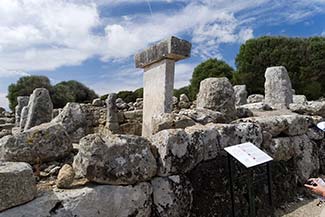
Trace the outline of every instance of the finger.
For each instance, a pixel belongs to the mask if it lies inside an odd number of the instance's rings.
[[[314,190],[315,187],[311,185],[305,184],[304,186],[309,189],[312,190]]]
[[[308,181],[315,181],[317,179],[315,178],[309,178]]]

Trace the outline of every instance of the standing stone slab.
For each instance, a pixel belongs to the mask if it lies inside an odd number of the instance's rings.
[[[200,82],[200,88],[197,99],[197,108],[203,108],[221,112],[225,114],[226,118],[231,120],[235,118],[236,114],[235,103],[235,95],[233,87],[227,78],[224,77],[220,78],[208,78]]]
[[[19,127],[21,115],[23,107],[28,105],[29,100],[29,96],[20,96],[16,98],[18,103],[16,107],[15,108],[15,123],[16,127]]]
[[[20,118],[20,122],[19,127],[20,125],[20,130],[18,131],[23,131],[25,127],[27,120],[28,114],[28,110],[29,110],[28,106],[24,106],[22,109]]]
[[[106,100],[107,110],[107,119],[106,126],[108,129],[114,133],[118,132],[119,130],[118,112],[118,110],[116,104],[117,95],[114,93],[110,93],[112,94],[108,94],[108,96]]]
[[[184,59],[190,56],[191,46],[190,42],[173,37],[171,37],[166,40],[160,42],[139,53],[135,57],[136,68],[144,68],[144,88],[143,121],[142,136],[148,137],[152,135],[152,117],[158,115],[165,113],[169,113],[172,111],[173,99],[174,76],[175,66],[175,62],[179,60]]]
[[[28,115],[26,123],[24,130],[27,130],[35,126],[40,125],[40,124],[49,122],[52,120],[53,106],[48,90],[44,88],[38,88],[33,91],[33,93],[30,98],[28,105]]]
[[[246,85],[236,85],[232,88],[234,88],[236,100],[236,105],[239,106],[237,105],[242,105],[247,104],[247,97],[248,93],[246,89]]]
[[[276,109],[285,109],[289,107],[289,104],[293,102],[293,95],[291,82],[287,71],[285,67],[281,66],[276,66],[278,67],[268,67],[265,73],[265,103]]]
[[[6,162],[0,162],[0,212],[4,210],[30,201],[34,199],[36,195],[36,184],[31,166],[26,163]]]

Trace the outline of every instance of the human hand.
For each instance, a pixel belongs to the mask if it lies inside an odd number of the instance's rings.
[[[319,184],[320,178],[312,178],[307,181],[309,182],[313,182],[317,184],[317,186],[314,186],[309,184],[305,184],[304,186],[314,193],[320,196],[325,197],[325,186]]]

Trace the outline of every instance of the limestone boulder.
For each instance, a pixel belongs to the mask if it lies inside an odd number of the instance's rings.
[[[151,150],[150,142],[144,138],[138,136],[128,135],[111,135],[106,137],[102,137],[97,134],[91,134],[81,139],[80,144],[79,152],[75,158],[73,163],[73,167],[78,177],[83,176],[87,178],[88,180],[102,184],[123,185],[133,184],[151,179],[151,177],[156,176],[157,168],[156,160]]]
[[[107,129],[114,133],[118,132],[119,130],[118,112],[117,103],[117,94],[113,93],[109,94],[106,100],[107,110],[107,118],[106,125]]]
[[[100,107],[104,105],[103,101],[99,98],[97,98],[93,100],[92,103],[93,106],[97,106]]]
[[[191,103],[188,97],[186,96],[188,95],[182,94],[180,96],[180,100],[178,104],[178,107],[181,109],[186,109],[190,108],[191,104]]]
[[[221,148],[219,143],[220,139],[220,135],[219,135],[218,131],[208,126],[203,126],[198,124],[194,126],[186,128],[185,130],[188,135],[190,139],[190,142],[192,146],[194,145],[198,147],[198,152],[199,150],[197,161],[199,162],[203,160],[205,160],[204,161],[213,159],[219,155],[221,151]]]
[[[258,102],[256,103],[251,103],[243,105],[238,106],[236,107],[237,111],[239,109],[248,109],[252,111],[267,111],[272,110],[272,108],[263,102]]]
[[[307,132],[306,135],[310,138],[308,139],[315,140],[320,140],[324,139],[324,131],[323,131],[319,129],[315,126],[316,127],[310,127]]]
[[[289,107],[289,104],[293,102],[293,95],[291,83],[288,73],[285,67],[281,66],[276,66],[278,67],[270,67],[266,69],[265,76],[265,103],[276,109],[285,109]]]
[[[53,106],[48,90],[44,88],[36,88],[30,97],[28,105],[28,114],[25,127],[24,126],[24,130],[27,130],[33,127],[41,124],[50,122],[52,119]]]
[[[200,82],[200,88],[197,99],[197,108],[203,108],[221,112],[229,119],[234,119],[236,115],[235,104],[235,95],[234,90],[231,84],[227,78],[223,77],[224,78],[208,78]]]
[[[17,106],[15,108],[15,123],[18,128],[20,123],[21,114],[23,107],[28,105],[29,100],[29,96],[20,96],[18,97],[17,98]]]
[[[255,103],[259,103],[264,102],[264,95],[260,94],[251,94],[253,95],[249,95],[247,99],[247,103],[250,104]]]
[[[199,123],[204,125],[210,123],[225,123],[226,121],[225,115],[220,112],[215,111],[208,109],[200,108],[202,109],[195,108],[193,109],[182,109],[179,113],[180,115],[184,115],[190,118],[197,123]]]
[[[190,142],[193,141],[186,131],[182,129],[169,129],[158,132],[151,137],[152,144],[157,150],[159,156],[158,159],[158,176],[166,176],[178,174],[184,174],[194,168],[203,158],[202,154],[204,153],[203,149],[202,144],[198,143],[194,143]]]
[[[208,124],[207,126],[212,129],[217,130],[220,136],[219,145],[220,143],[220,148],[222,149],[229,146],[236,145],[241,143],[250,142],[259,147],[260,147],[263,141],[263,138],[262,129],[258,124],[254,123],[239,123],[237,124]]]
[[[161,217],[189,217],[192,205],[193,198],[192,193],[193,189],[189,181],[184,176],[180,176],[176,175],[176,176],[163,177],[159,177],[155,178],[151,181],[153,190],[153,205],[155,212]]]
[[[33,201],[18,207],[13,208],[0,213],[0,217],[45,217],[49,216],[62,217],[132,217],[150,217],[152,204],[152,186],[148,183],[141,183],[134,186],[116,186],[104,185],[85,187],[76,189],[55,191],[42,195]]]
[[[294,114],[292,115],[287,115],[256,117],[252,117],[236,120],[235,122],[240,123],[238,122],[251,123],[255,123],[259,124],[262,128],[264,130],[272,134],[273,137],[277,136],[282,133],[289,136],[301,135],[306,133],[308,129],[310,123],[308,118],[306,116]]]
[[[69,164],[65,164],[59,171],[58,176],[56,182],[56,186],[59,188],[69,188],[73,182],[75,175],[75,173],[73,169]]]
[[[28,164],[20,162],[21,163],[13,162],[0,162],[0,181],[1,185],[0,190],[0,216],[2,216],[1,211],[5,210],[9,208],[23,204],[32,200],[37,196],[36,187],[36,182],[33,173],[32,167]]]
[[[296,104],[300,104],[304,105],[307,104],[307,99],[305,95],[293,95],[293,103]]]
[[[236,105],[238,106],[239,105],[247,104],[247,96],[248,94],[246,89],[246,85],[236,85],[233,87],[234,89],[236,101]]]
[[[20,124],[19,122],[20,129],[19,131],[25,130],[23,129],[25,128],[28,116],[28,112],[29,110],[28,106],[24,106],[22,109],[20,119]]]
[[[0,139],[0,160],[11,161],[34,163],[42,162],[46,162],[54,160],[60,159],[70,154],[73,147],[70,138],[65,130],[61,124],[50,123],[47,123],[34,127],[21,133],[16,134],[12,136],[6,136]]]
[[[292,103],[289,105],[289,109],[292,111],[300,114],[313,115],[325,116],[325,101],[308,101],[307,104],[300,104]]]
[[[80,103],[67,103],[66,105],[60,113],[50,122],[61,124],[71,138],[73,142],[77,142],[83,137],[86,135],[87,122],[86,117],[86,113]]]
[[[236,107],[236,114],[238,118],[243,118],[250,117],[254,116],[253,112],[249,109],[244,107]]]
[[[154,134],[165,129],[176,129],[180,128],[183,129],[189,126],[192,126],[196,124],[192,119],[184,115],[177,114],[171,113],[162,113],[164,114],[156,115],[152,118],[153,134]]]

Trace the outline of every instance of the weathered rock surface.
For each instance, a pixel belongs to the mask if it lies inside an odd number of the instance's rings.
[[[235,95],[234,90],[231,84],[228,79],[224,77],[225,78],[208,78],[200,82],[200,88],[197,99],[197,108],[203,108],[221,112],[229,119],[234,119],[236,115],[235,104]]]
[[[73,182],[75,175],[75,173],[73,169],[69,164],[65,164],[60,170],[58,174],[56,182],[56,186],[59,188],[69,188]]]
[[[157,169],[156,160],[150,149],[150,142],[144,138],[138,136],[124,135],[112,135],[108,137],[101,137],[97,134],[92,134],[81,139],[79,152],[74,161],[73,166],[77,175],[79,176],[83,176],[92,181],[103,184],[123,185],[136,183],[148,180],[156,174]]]
[[[52,119],[53,106],[48,90],[44,88],[36,88],[31,96],[28,105],[28,114],[25,127],[24,126],[24,130],[27,130],[35,126],[37,126],[43,123],[47,123],[51,121]]]
[[[182,94],[180,96],[180,100],[178,104],[178,107],[181,109],[186,109],[190,108],[191,104],[191,103],[188,97],[186,96],[188,95]]]
[[[16,107],[15,108],[15,125],[18,127],[20,123],[21,112],[22,112],[23,107],[28,105],[29,100],[29,96],[20,96],[18,97],[17,98],[17,103],[18,103]]]
[[[41,162],[46,162],[54,160],[59,159],[66,156],[71,152],[72,148],[72,144],[70,139],[67,133],[61,124],[50,123],[47,123],[34,127],[21,133],[16,134],[12,136],[6,136],[0,139],[0,160],[11,161],[34,163]]]
[[[284,109],[289,107],[289,104],[293,102],[293,95],[291,83],[288,73],[285,67],[281,66],[276,66],[278,67],[270,67],[266,69],[265,76],[266,81],[265,82],[265,103],[269,105],[273,108],[280,109]]]
[[[119,125],[117,112],[118,112],[116,104],[117,95],[114,93],[110,93],[112,94],[109,94],[106,101],[107,109],[107,118],[106,125],[107,129],[115,133],[119,131]]]
[[[220,112],[215,111],[208,109],[200,108],[202,109],[195,108],[193,109],[182,109],[179,113],[180,115],[184,115],[190,118],[196,122],[201,124],[216,123],[225,123],[226,121],[225,115]]]
[[[303,105],[307,104],[307,99],[305,95],[293,95],[293,103],[297,104],[301,104]]]
[[[268,105],[263,102],[259,102],[255,103],[252,103],[239,106],[237,106],[237,109],[241,108],[246,109],[248,109],[252,111],[257,110],[263,111],[272,110],[272,108],[268,106]]]
[[[21,113],[19,127],[20,125],[20,131],[24,130],[24,128],[25,128],[28,116],[28,110],[29,110],[28,106],[24,106],[22,109]]]
[[[86,129],[84,128],[87,128],[86,116],[85,112],[82,107],[81,104],[77,103],[67,103],[66,105],[56,118],[55,116],[55,118],[50,122],[55,123],[57,123],[62,125],[74,143],[75,142],[79,142],[80,139],[86,135]]]
[[[25,163],[9,162],[0,162],[0,184],[1,182],[0,191],[0,216],[2,216],[1,211],[5,210],[12,207],[23,204],[32,200],[36,197],[36,184],[31,166]],[[8,217],[11,215],[7,215]]]
[[[93,100],[92,103],[93,106],[99,106],[100,107],[104,105],[103,101],[99,98],[97,98]]]
[[[151,137],[152,145],[156,147],[159,155],[158,162],[158,176],[166,176],[178,174],[183,174],[195,167],[202,159],[203,148],[201,144],[197,143],[191,143],[191,139],[187,133],[182,129],[167,129],[159,132]]]
[[[247,103],[250,104],[255,103],[259,103],[264,102],[264,95],[260,94],[251,94],[253,95],[249,95],[247,99]]]
[[[325,116],[325,101],[308,101],[307,104],[298,104],[292,103],[289,105],[289,109],[292,111],[300,114],[313,115]]]
[[[236,105],[238,106],[239,105],[247,104],[247,96],[248,94],[246,89],[246,85],[236,85],[233,87],[234,89],[236,101]]]
[[[60,217],[129,217],[150,217],[152,202],[152,188],[150,184],[146,183],[141,183],[135,186],[112,186],[106,185],[85,187],[77,189],[51,192],[40,197],[27,204],[0,213],[0,217],[47,217],[51,216]]]
[[[324,137],[324,131],[321,130],[316,127],[312,127],[310,128],[309,128],[306,134],[311,140],[322,140]]]
[[[157,115],[153,117],[152,121],[153,133],[154,134],[165,129],[175,129],[179,128],[183,129],[189,126],[192,126],[196,124],[192,119],[184,115],[177,114],[171,113],[165,113],[163,114]]]
[[[153,188],[153,203],[155,212],[161,217],[186,217],[190,216],[190,213],[193,199],[192,194],[193,189],[189,181],[183,176],[172,176],[168,177],[158,177],[153,179],[151,183]]]
[[[220,136],[217,130],[214,129],[208,126],[196,125],[195,126],[189,127],[185,129],[186,133],[188,133],[190,140],[191,145],[195,144],[200,152],[197,159],[197,163],[203,160],[209,160],[214,158],[217,157],[221,150],[220,143],[219,145],[220,140]]]
[[[243,118],[250,117],[254,116],[253,112],[249,109],[244,107],[236,107],[236,114],[238,118]]]
[[[264,130],[272,134],[273,137],[277,136],[282,133],[289,136],[293,136],[305,134],[307,132],[309,124],[310,124],[309,120],[306,116],[293,114],[295,115],[286,115],[272,116],[256,117],[252,117],[236,120],[235,122],[239,123],[240,122],[245,122],[256,123],[260,125],[263,129]]]
[[[222,149],[229,146],[247,142],[250,142],[259,147],[262,143],[263,140],[262,129],[258,124],[252,123],[240,123],[236,124],[211,124],[205,125],[208,127],[212,129],[217,130],[220,135],[220,142],[219,140],[220,148]]]

